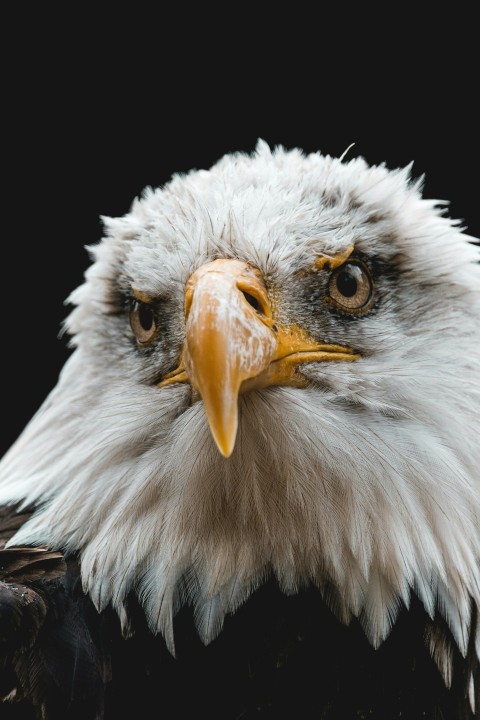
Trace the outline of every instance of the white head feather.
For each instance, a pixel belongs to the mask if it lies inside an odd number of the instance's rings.
[[[233,611],[272,572],[287,593],[309,582],[338,591],[332,608],[345,621],[357,615],[375,646],[387,636],[399,607],[414,591],[432,615],[436,607],[443,613],[462,652],[466,651],[473,601],[480,610],[480,442],[480,271],[478,249],[436,202],[421,198],[421,182],[411,182],[409,168],[389,172],[384,166],[369,167],[361,157],[347,162],[326,156],[270,148],[260,141],[254,155],[228,154],[211,169],[174,177],[165,188],[146,191],[125,217],[105,220],[106,236],[91,252],[94,259],[83,285],[70,296],[75,307],[66,324],[76,347],[52,393],[0,464],[0,501],[39,505],[37,513],[14,537],[10,544],[47,543],[80,554],[83,584],[100,610],[111,602],[121,615],[126,594],[137,592],[153,631],[162,632],[173,649],[172,616],[183,603],[193,603],[200,636],[208,643],[220,630],[225,614]],[[357,362],[308,364],[301,369],[311,382],[309,388],[274,387],[240,396],[237,444],[230,458],[221,457],[213,441],[201,401],[192,402],[188,386],[155,387],[159,376],[175,367],[184,337],[184,287],[191,273],[204,263],[217,257],[237,257],[259,267],[277,290],[279,314],[286,321],[295,321],[328,342],[344,343],[362,352]],[[301,293],[301,274],[319,254],[337,254],[352,244],[379,266],[376,309],[358,321],[345,322]],[[135,349],[126,313],[118,300],[132,288],[164,298],[165,327],[161,343],[148,357]]]

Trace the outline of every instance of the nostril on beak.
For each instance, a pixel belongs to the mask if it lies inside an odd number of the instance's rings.
[[[241,291],[247,302],[258,312],[263,312],[262,304],[261,303],[256,297],[240,288]]]

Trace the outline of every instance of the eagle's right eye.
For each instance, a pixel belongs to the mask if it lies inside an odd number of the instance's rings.
[[[351,313],[358,313],[365,312],[370,309],[374,301],[373,282],[367,267],[361,262],[357,260],[353,260],[343,264],[331,274],[328,287],[329,293],[325,299],[343,311]]]
[[[135,300],[132,304],[130,311],[130,324],[138,344],[141,346],[147,345],[154,337],[157,330],[157,326],[153,309],[148,304]]]

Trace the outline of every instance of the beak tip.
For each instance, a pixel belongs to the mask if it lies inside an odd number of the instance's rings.
[[[229,458],[233,452],[235,445],[236,436],[236,432],[229,436],[220,438],[218,437],[214,437],[215,442],[219,451],[224,458]]]
[[[219,397],[223,402],[219,402],[219,398],[211,397],[211,394],[200,393],[203,401],[206,416],[213,439],[221,455],[226,458],[230,457],[235,447],[238,427],[238,388],[235,387],[232,392],[225,393]]]

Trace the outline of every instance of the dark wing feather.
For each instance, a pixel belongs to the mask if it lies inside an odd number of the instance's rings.
[[[24,653],[34,645],[47,614],[47,605],[41,593],[29,586],[30,582],[52,574],[52,579],[60,577],[65,572],[65,565],[61,553],[52,553],[42,548],[21,548],[5,549],[5,544],[15,532],[30,516],[31,512],[16,513],[15,505],[0,508],[0,595],[0,697],[17,695],[17,683],[13,668],[14,659],[18,653]]]
[[[65,558],[62,553],[39,547],[14,547],[6,549],[5,544],[20,526],[31,516],[31,512],[16,513],[16,508],[12,506],[0,509],[0,612],[0,696],[5,701],[0,706],[0,717],[9,719],[52,718],[103,718],[104,688],[109,676],[108,643],[103,640],[101,618],[81,588],[78,564],[74,558]]]
[[[2,550],[7,542],[24,523],[30,518],[33,513],[33,509],[26,509],[20,510],[18,504],[16,505],[12,505],[0,506],[0,550]]]

